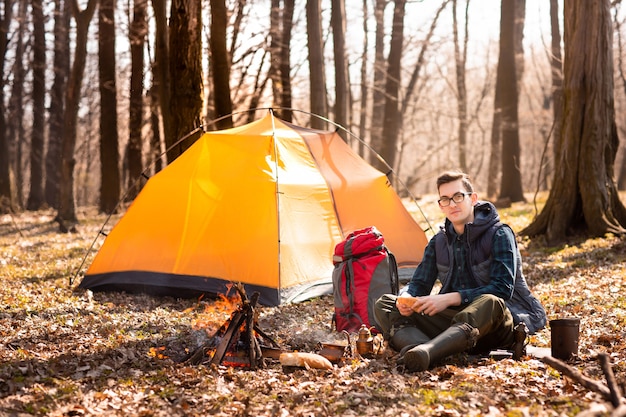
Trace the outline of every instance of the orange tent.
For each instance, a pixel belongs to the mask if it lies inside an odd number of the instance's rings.
[[[229,282],[242,282],[249,293],[260,291],[259,303],[276,306],[282,302],[306,299],[332,290],[333,248],[351,231],[372,225],[382,232],[387,246],[394,253],[400,267],[418,265],[427,241],[424,232],[406,209],[385,175],[368,164],[349,147],[336,132],[313,130],[289,124],[269,113],[264,118],[240,127],[204,134],[176,160],[150,179],[124,215],[107,236],[79,286],[95,290],[117,290],[138,291],[175,296],[226,293]]]

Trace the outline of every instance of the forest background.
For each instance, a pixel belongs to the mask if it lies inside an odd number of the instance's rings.
[[[97,205],[105,213],[117,211],[120,198],[129,203],[142,186],[136,186],[143,174],[149,177],[187,148],[197,137],[198,129],[209,130],[242,124],[259,116],[249,109],[274,107],[281,118],[317,128],[344,127],[353,134],[345,136],[358,152],[383,171],[392,173],[401,193],[432,193],[432,179],[443,169],[458,167],[470,173],[485,197],[513,201],[523,200],[523,192],[548,189],[554,176],[556,147],[561,136],[564,14],[557,1],[545,2],[534,0],[490,3],[465,1],[329,1],[257,0],[185,2],[180,0],[88,1],[5,0],[2,9],[2,118],[0,125],[0,193],[4,211],[50,207],[58,210],[61,230],[71,230],[76,223],[75,206]],[[611,91],[615,99],[617,137],[624,137],[624,72],[622,66],[623,13],[620,2],[602,2],[610,17],[610,53]],[[620,190],[626,187],[624,145],[612,150],[611,174]],[[373,153],[380,154],[389,166],[383,166]]]

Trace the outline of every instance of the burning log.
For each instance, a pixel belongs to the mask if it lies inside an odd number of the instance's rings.
[[[264,351],[271,353],[272,348],[281,352],[276,342],[259,328],[256,319],[255,308],[260,294],[256,291],[249,300],[242,284],[235,284],[235,288],[241,297],[241,306],[233,312],[229,320],[225,322],[215,334],[213,338],[194,351],[185,361],[196,365],[204,362],[207,353],[213,352],[209,363],[217,365],[225,363],[234,366],[243,366],[255,369],[263,364]],[[261,346],[261,340],[269,341],[271,348]],[[216,339],[220,340],[215,348]]]

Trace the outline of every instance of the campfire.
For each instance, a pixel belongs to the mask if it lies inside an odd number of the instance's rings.
[[[255,308],[260,294],[256,291],[249,299],[242,284],[235,284],[234,287],[237,291],[241,299],[241,304],[231,315],[229,319],[217,330],[211,339],[206,342],[192,353],[186,361],[194,365],[206,363],[254,369],[264,366],[264,358],[276,359],[282,351],[274,340],[259,328],[256,318]]]

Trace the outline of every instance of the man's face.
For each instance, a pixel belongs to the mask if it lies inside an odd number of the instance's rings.
[[[465,190],[461,179],[448,183],[442,184],[439,188],[439,205],[446,217],[450,220],[457,230],[463,230],[464,225],[473,221],[474,217],[473,207],[477,201],[477,197],[476,193],[470,193]]]

